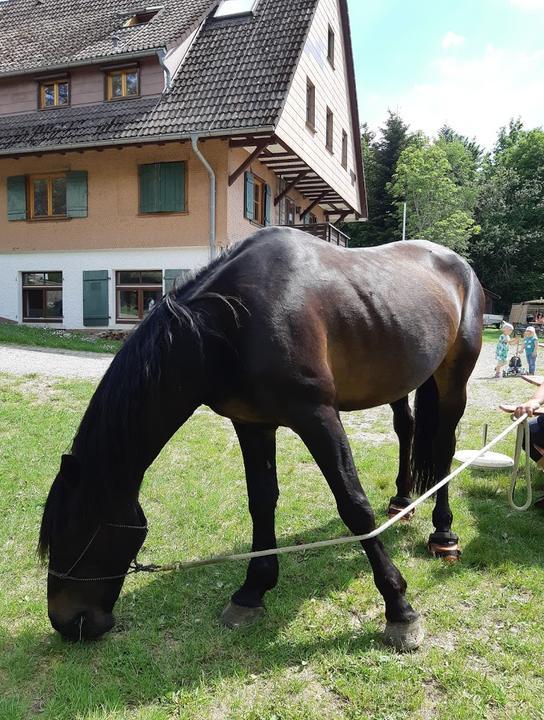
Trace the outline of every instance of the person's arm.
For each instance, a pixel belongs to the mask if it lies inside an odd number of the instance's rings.
[[[530,416],[534,415],[534,411],[544,404],[544,383],[538,387],[535,393],[531,399],[525,403],[518,406],[514,412],[515,417],[521,417],[521,415],[526,414]]]

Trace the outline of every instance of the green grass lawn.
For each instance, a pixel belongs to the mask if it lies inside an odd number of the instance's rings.
[[[521,720],[543,717],[544,677],[543,599],[544,595],[544,515],[535,510],[520,515],[509,510],[506,501],[507,476],[466,472],[452,487],[452,507],[464,554],[461,563],[450,567],[428,557],[425,544],[430,528],[431,504],[423,505],[410,525],[396,526],[383,537],[386,545],[408,582],[410,601],[424,617],[428,637],[419,652],[400,656],[382,645],[383,608],[367,562],[357,545],[281,557],[280,584],[267,598],[267,613],[259,625],[244,631],[228,631],[218,624],[219,613],[245,574],[245,563],[224,565],[159,576],[137,576],[127,579],[117,609],[117,628],[101,641],[82,645],[65,643],[52,630],[47,619],[45,573],[37,564],[35,549],[43,501],[93,390],[91,383],[0,375],[0,719],[20,720],[38,717],[50,720],[290,720],[448,718],[452,720],[506,718]],[[140,560],[158,562],[247,549],[250,533],[241,456],[230,424],[203,408],[173,438],[146,476],[141,499],[151,528]],[[301,442],[290,431],[280,430],[278,440],[280,489],[277,528],[280,545],[345,535],[328,488]],[[361,477],[380,520],[393,490],[397,455],[388,408],[352,414],[345,418]],[[490,422],[490,438],[508,423],[506,416],[474,406],[463,419],[460,446],[478,447],[483,420]],[[505,400],[515,398],[521,381],[498,381]],[[502,451],[512,451],[513,437],[503,444]]]
[[[0,344],[12,344],[80,351],[85,351],[101,353],[115,353],[121,346],[121,341],[100,338],[93,334],[83,332],[69,331],[61,329],[41,328],[24,325],[0,324]]]

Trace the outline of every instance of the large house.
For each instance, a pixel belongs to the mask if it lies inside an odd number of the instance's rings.
[[[366,202],[347,0],[159,0],[152,6],[138,0],[0,0],[0,317],[19,322],[49,324],[71,328],[96,327],[125,328],[141,320],[181,273],[202,265],[228,245],[269,224],[299,225],[331,242],[346,244],[337,222],[366,218]]]

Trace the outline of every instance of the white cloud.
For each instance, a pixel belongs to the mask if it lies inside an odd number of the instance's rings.
[[[372,127],[377,127],[383,123],[388,107],[399,111],[404,120],[410,124],[412,130],[422,130],[429,135],[434,135],[442,124],[447,123],[460,133],[473,137],[488,148],[493,145],[499,128],[507,124],[512,117],[520,117],[527,127],[544,126],[544,94],[542,90],[542,78],[544,74],[544,50],[532,51],[505,51],[489,45],[484,50],[482,55],[468,59],[454,56],[442,56],[434,60],[429,67],[430,82],[413,85],[397,97],[361,96],[361,117]]]
[[[443,37],[441,43],[443,48],[448,49],[453,47],[457,47],[463,45],[465,41],[464,37],[452,31],[448,31]]]
[[[510,4],[516,8],[520,8],[524,10],[544,10],[544,0],[510,0]]]

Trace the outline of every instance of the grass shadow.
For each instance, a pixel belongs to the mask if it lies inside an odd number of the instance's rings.
[[[4,640],[0,670],[5,676],[6,686],[14,688],[13,696],[3,699],[9,720],[28,716],[29,708],[17,713],[17,697],[31,697],[42,718],[86,718],[99,711],[111,711],[158,702],[181,688],[196,694],[203,688],[212,689],[226,678],[269,673],[296,666],[315,655],[347,649],[359,655],[380,646],[383,611],[376,620],[364,617],[365,608],[340,607],[342,614],[351,612],[358,618],[357,626],[346,630],[346,622],[337,633],[329,627],[305,626],[304,604],[313,600],[320,602],[343,591],[359,576],[363,581],[365,593],[375,593],[376,603],[382,603],[360,546],[344,546],[280,557],[280,580],[277,588],[266,596],[267,613],[257,626],[243,630],[231,631],[220,626],[219,615],[230,595],[243,581],[247,563],[233,563],[127,581],[127,585],[116,607],[117,625],[113,632],[100,641],[83,644],[69,644],[51,631],[25,630]],[[338,519],[308,530],[308,540],[318,540],[345,534],[345,529]],[[393,557],[413,531],[407,525],[402,532],[389,534],[387,545]],[[283,538],[282,545],[301,541],[299,534]],[[289,630],[293,623],[300,623],[295,643]],[[26,663],[20,663],[25,654],[30,660]]]

